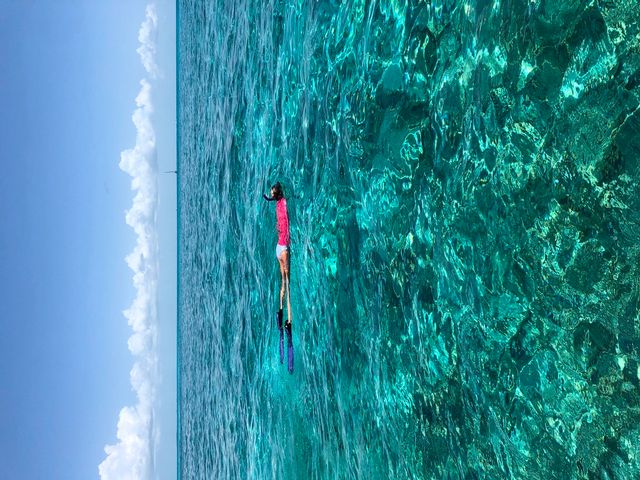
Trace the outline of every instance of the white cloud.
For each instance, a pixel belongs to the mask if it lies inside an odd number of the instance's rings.
[[[137,131],[135,147],[121,152],[120,168],[132,177],[131,188],[135,193],[131,207],[126,213],[125,221],[135,232],[137,239],[133,250],[125,259],[133,274],[133,284],[136,291],[136,296],[131,306],[123,312],[133,333],[128,341],[128,347],[134,357],[134,364],[130,373],[130,381],[137,398],[137,405],[124,407],[120,412],[117,427],[117,444],[104,446],[107,456],[98,468],[101,480],[130,480],[149,479],[153,473],[154,441],[158,434],[154,426],[153,416],[157,379],[157,284],[158,280],[156,211],[158,199],[157,192],[157,167],[155,134],[152,121],[152,87],[148,80],[144,79],[140,81],[141,89],[135,100],[136,106],[132,119]],[[155,38],[157,19],[154,5],[148,5],[146,11],[146,18],[140,27],[139,38],[141,45],[137,51],[146,70],[153,79],[157,74]]]
[[[155,62],[156,50],[156,36],[158,19],[154,4],[149,4],[146,9],[146,17],[139,31],[138,39],[140,43],[140,47],[136,50],[140,56],[145,69],[154,79],[159,75],[159,70]]]

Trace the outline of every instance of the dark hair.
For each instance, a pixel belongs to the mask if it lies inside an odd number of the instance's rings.
[[[277,200],[284,198],[284,195],[282,186],[280,182],[276,182],[271,188],[275,191],[273,197]]]

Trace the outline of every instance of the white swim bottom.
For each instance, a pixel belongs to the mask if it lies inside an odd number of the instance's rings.
[[[278,244],[276,247],[276,255],[277,259],[279,259],[283,252],[288,251],[288,246]]]

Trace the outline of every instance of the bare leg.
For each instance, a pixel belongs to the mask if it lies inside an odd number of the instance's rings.
[[[290,257],[288,251],[282,255],[284,275],[287,298],[287,307],[288,319],[284,326],[284,330],[286,331],[287,341],[287,364],[289,373],[293,375],[294,365],[294,353],[292,337],[292,317],[290,297],[290,286],[289,263]]]
[[[282,259],[284,275],[284,284],[286,288],[287,299],[287,303],[288,319],[287,323],[291,325],[291,315],[290,292],[289,269],[289,252],[283,252]]]
[[[291,311],[290,296],[289,279],[289,275],[287,272],[286,277],[286,285],[287,301],[288,319],[288,323],[291,324]]]
[[[279,262],[281,274],[281,279],[280,300],[280,310],[284,309],[283,308],[283,300],[285,292],[285,264],[283,261],[284,254],[278,259]]]

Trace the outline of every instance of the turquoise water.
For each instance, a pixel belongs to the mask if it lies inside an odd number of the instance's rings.
[[[179,203],[179,472],[181,478],[324,479],[630,479],[640,477],[639,249],[640,67],[640,6],[635,2],[514,0],[440,1],[238,1],[178,1]],[[292,376],[279,361],[276,322],[280,276],[275,256],[275,207],[260,198],[276,180],[285,184],[292,234],[291,293],[296,364]]]

